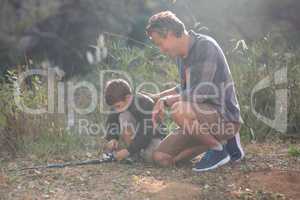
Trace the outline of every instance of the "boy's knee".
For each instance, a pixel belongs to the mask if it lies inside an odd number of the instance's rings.
[[[161,166],[166,167],[173,165],[173,157],[171,155],[164,153],[156,151],[154,153],[153,151],[152,157],[153,161],[159,165]]]

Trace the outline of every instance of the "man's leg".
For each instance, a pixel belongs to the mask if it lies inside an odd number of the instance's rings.
[[[199,145],[191,146],[193,147],[188,147],[180,152],[180,153],[173,158],[173,159],[175,163],[175,164],[180,162],[181,161],[186,161],[191,159],[207,151],[207,147],[197,144]]]
[[[228,140],[225,146],[228,153],[229,153],[231,160],[232,161],[237,162],[243,159],[245,155],[245,154],[240,141],[240,133],[238,132],[234,137]]]
[[[165,138],[163,140],[153,154],[153,160],[158,164],[165,167],[173,165],[181,161],[190,159],[197,155],[203,153],[206,149],[191,136],[186,134],[184,134],[182,129],[178,129],[171,133]]]
[[[193,170],[196,171],[205,171],[213,169],[229,162],[230,158],[226,150],[223,146],[222,143],[231,138],[235,135],[239,127],[232,123],[224,123],[222,119],[220,114],[211,105],[205,104],[196,104],[189,102],[183,102],[178,102],[172,106],[172,117],[175,122],[185,130],[188,134],[192,135],[201,143],[209,148],[208,154],[206,154],[196,166]]]
[[[222,124],[222,118],[220,114],[211,106],[207,104],[196,104],[191,102],[183,101],[179,101],[173,105],[171,110],[172,118],[176,123],[178,125],[184,130],[186,134],[190,135],[197,139],[199,143],[213,149],[221,149],[222,143],[228,139],[234,136],[234,130],[224,133],[224,127]]]

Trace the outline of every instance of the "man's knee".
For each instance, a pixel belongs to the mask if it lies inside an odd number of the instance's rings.
[[[173,163],[173,157],[171,155],[161,152],[155,151],[154,153],[153,151],[152,157],[153,161],[159,165],[164,167],[171,166]]]

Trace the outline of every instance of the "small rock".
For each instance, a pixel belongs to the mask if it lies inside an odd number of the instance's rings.
[[[204,187],[204,189],[207,189],[211,187],[207,184],[205,184]]]

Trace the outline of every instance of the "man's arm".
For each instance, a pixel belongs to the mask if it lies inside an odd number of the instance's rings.
[[[165,90],[159,93],[158,94],[159,98],[166,97],[164,96],[177,95],[178,94],[178,90],[177,87],[173,87],[173,88]]]
[[[173,95],[177,95],[178,93],[178,87],[174,87],[163,91],[159,93],[154,94],[143,91],[141,91],[141,93],[146,95],[153,99],[154,103],[155,102],[159,101],[157,100],[163,97]]]
[[[215,86],[213,82],[217,68],[218,51],[215,45],[210,41],[205,41],[206,48],[200,52],[198,62],[190,66],[190,77],[187,81],[187,89],[178,92],[177,94],[178,88],[176,87],[169,91],[160,93],[163,97],[158,100],[155,105],[153,111],[152,120],[155,127],[157,122],[158,118],[163,118],[163,110],[165,106],[172,106],[175,102],[180,101],[192,101],[200,103],[210,98],[217,98],[217,94],[215,90]],[[166,95],[170,93],[172,95]]]

